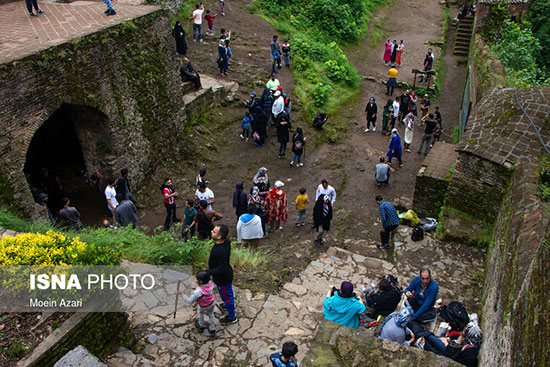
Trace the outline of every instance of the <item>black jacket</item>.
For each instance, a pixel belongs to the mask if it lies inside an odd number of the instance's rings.
[[[332,206],[330,200],[328,203],[328,212],[326,216],[324,215],[323,206],[324,198],[323,200],[324,195],[320,195],[318,199],[315,204],[313,212],[314,226],[316,229],[321,225],[325,231],[330,230],[330,222],[332,219]]]
[[[380,293],[372,294],[366,298],[367,305],[374,309],[372,318],[376,319],[379,315],[386,316],[394,312],[397,306],[401,299],[401,295],[394,288]]]
[[[190,81],[198,75],[198,74],[193,67],[190,62],[186,65],[182,65],[180,68],[180,74],[183,82],[188,81]]]
[[[213,276],[213,280],[217,285],[222,286],[232,283],[233,279],[233,270],[230,264],[230,258],[231,246],[230,242],[227,238],[222,244],[216,244],[212,247],[208,263],[208,273]]]
[[[366,113],[368,118],[372,118],[372,116],[377,114],[377,104],[375,103],[374,102],[371,106],[370,102],[368,102],[366,107],[365,110]]]

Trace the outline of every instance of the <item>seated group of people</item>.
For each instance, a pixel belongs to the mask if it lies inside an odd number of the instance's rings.
[[[378,337],[409,346],[415,347],[448,357],[467,366],[477,366],[478,361],[477,357],[481,342],[481,331],[476,321],[469,322],[468,316],[460,303],[460,308],[464,310],[461,321],[450,322],[451,329],[448,335],[439,337],[433,334],[429,329],[429,324],[438,318],[435,306],[439,288],[438,284],[431,278],[431,273],[429,269],[423,268],[406,289],[402,290],[396,278],[392,275],[386,275],[380,281],[377,289],[363,289],[365,303],[354,291],[353,283],[343,281],[339,290],[332,286],[323,303],[324,308],[323,313],[325,318],[339,324],[353,328],[358,328],[360,324],[370,321],[376,326],[375,320],[385,318],[379,329]],[[398,312],[394,312],[401,301],[402,293],[406,297],[403,308]],[[440,316],[448,322],[449,312],[440,312]]]

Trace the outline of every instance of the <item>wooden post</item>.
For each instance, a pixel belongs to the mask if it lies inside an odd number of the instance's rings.
[[[177,308],[178,304],[179,294],[178,294],[180,290],[181,279],[178,279],[177,288],[176,300],[175,304],[175,308],[173,318],[177,317],[176,316]]]

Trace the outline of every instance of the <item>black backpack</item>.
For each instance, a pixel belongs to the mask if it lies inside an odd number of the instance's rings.
[[[469,322],[469,317],[462,303],[457,301],[452,301],[447,305],[441,307],[440,312],[440,316],[451,326],[452,330],[462,331]]]
[[[411,236],[412,241],[416,241],[414,242],[420,241],[424,239],[424,231],[420,226],[416,226],[413,230]]]

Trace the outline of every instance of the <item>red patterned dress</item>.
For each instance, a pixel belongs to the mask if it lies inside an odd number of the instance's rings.
[[[268,222],[275,221],[282,221],[283,224],[285,224],[288,216],[288,204],[285,192],[280,189],[276,188],[272,188],[268,193],[266,197],[267,220]]]

